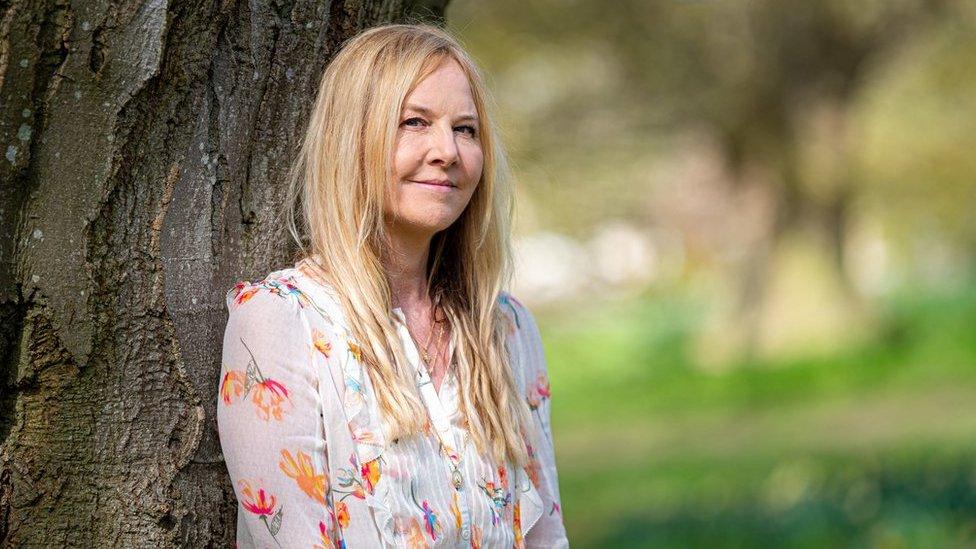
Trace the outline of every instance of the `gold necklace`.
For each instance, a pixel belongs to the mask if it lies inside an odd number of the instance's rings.
[[[426,364],[432,368],[431,356],[429,352],[429,347],[432,336],[434,331],[432,325],[430,331],[427,341],[424,346],[422,350],[422,355]],[[439,331],[437,335],[437,341],[440,341],[440,337],[443,332],[443,326],[439,326]]]
[[[428,337],[423,347],[418,349],[428,369],[432,368],[430,353],[428,351],[431,339],[434,334],[433,325],[435,322],[434,318],[436,315],[436,306],[432,312],[431,327],[429,331]],[[409,324],[405,323],[408,333],[416,346],[418,342],[410,329]],[[440,324],[439,328],[438,339],[443,333],[443,323],[437,323]]]

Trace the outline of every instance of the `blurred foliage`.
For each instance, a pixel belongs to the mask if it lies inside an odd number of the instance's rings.
[[[702,306],[673,291],[592,309],[582,305],[539,312],[553,387],[553,413],[565,520],[575,546],[602,547],[738,547],[777,546],[964,547],[976,542],[976,345],[976,291],[938,297],[903,294],[887,303],[880,338],[827,358],[750,364],[719,374],[699,370],[687,354],[687,337],[697,329]]]
[[[976,3],[964,0],[760,0],[745,3],[728,0],[541,0],[536,2],[451,0],[446,21],[485,69],[519,182],[519,226],[523,235],[545,230],[583,241],[609,221],[681,242],[673,270],[682,274],[625,291],[583,284],[574,301],[536,306],[553,380],[553,414],[565,518],[574,547],[971,547],[976,545],[976,255],[976,71]],[[708,354],[736,337],[747,352],[779,337],[795,352]]]
[[[886,220],[890,232],[905,241],[916,233],[952,239],[971,250],[976,229],[973,201],[976,197],[976,156],[968,152],[976,149],[976,33],[972,21],[952,19],[932,30],[884,67],[871,87],[865,92],[856,121],[858,138],[855,142],[859,185],[872,204],[872,211]]]
[[[970,243],[976,239],[973,217],[963,206],[976,196],[976,167],[970,151],[976,143],[976,4],[959,0],[915,0],[855,2],[789,0],[735,1],[553,0],[534,2],[457,0],[448,6],[448,26],[460,35],[493,80],[514,158],[533,197],[547,197],[542,223],[577,235],[608,216],[647,219],[641,207],[654,180],[627,166],[637,164],[646,173],[646,165],[674,153],[675,137],[695,127],[715,135],[733,172],[757,164],[778,174],[786,214],[868,194],[891,214],[890,203],[915,204],[892,228],[903,231],[926,229],[933,223]]]

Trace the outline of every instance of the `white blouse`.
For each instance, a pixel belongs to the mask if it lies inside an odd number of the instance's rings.
[[[372,384],[360,360],[359,347],[350,337],[334,288],[307,277],[297,266],[270,273],[258,282],[239,281],[227,294],[228,320],[224,337],[217,414],[218,430],[225,460],[238,502],[237,546],[298,548],[365,547],[569,547],[562,519],[550,423],[550,393],[543,347],[534,318],[524,305],[505,292],[498,301],[510,322],[506,345],[521,390],[527,399],[541,440],[528,442],[531,460],[527,467],[517,469],[509,462],[499,467],[476,449],[463,424],[456,376],[449,371],[436,391],[406,326],[402,310],[394,309],[398,332],[417,375],[417,383],[430,420],[426,432],[396,441],[385,441]]]

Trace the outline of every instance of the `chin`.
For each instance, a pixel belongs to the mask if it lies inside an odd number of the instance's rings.
[[[429,218],[415,219],[401,217],[395,221],[396,226],[404,230],[416,233],[433,235],[450,227],[456,221],[459,216],[453,216],[453,217],[434,219]]]
[[[423,227],[425,231],[431,234],[435,234],[447,229],[452,225],[454,220],[446,221],[434,223],[427,224]]]

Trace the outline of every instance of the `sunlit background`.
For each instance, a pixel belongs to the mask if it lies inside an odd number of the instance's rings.
[[[976,545],[976,3],[970,1],[874,0],[643,1],[557,0],[451,0],[447,27],[459,36],[487,72],[519,187],[517,296],[530,305],[540,324],[550,368],[554,427],[565,520],[575,547],[951,547]]]

